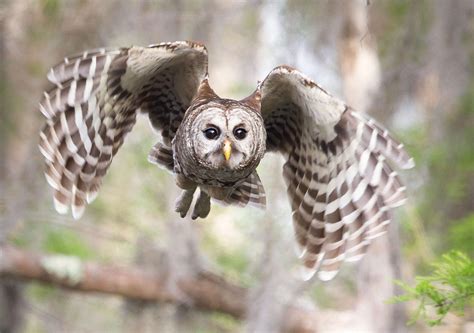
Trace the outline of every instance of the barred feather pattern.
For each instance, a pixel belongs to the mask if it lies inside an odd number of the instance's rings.
[[[283,130],[296,144],[284,166],[283,175],[288,187],[287,191],[290,199],[297,241],[302,249],[301,256],[311,275],[316,269],[320,278],[324,280],[331,279],[337,272],[343,260],[355,261],[361,258],[365,252],[370,240],[384,233],[390,220],[389,208],[401,205],[405,199],[405,190],[396,174],[386,162],[385,156],[389,155],[404,167],[411,166],[407,156],[400,149],[400,145],[377,128],[353,111],[346,110],[337,126],[347,126],[344,130],[349,136],[342,135],[329,142],[317,139],[309,140],[310,136],[307,129],[293,133],[288,126]]]
[[[212,200],[217,203],[225,206],[230,205],[234,205],[240,207],[244,207],[249,206],[261,209],[265,209],[266,205],[266,196],[265,191],[257,172],[254,171],[242,182],[237,186],[227,195],[225,199],[217,199],[216,197],[212,197]]]
[[[188,105],[184,105],[174,94],[172,90],[173,80],[173,69],[168,69],[152,79],[148,84],[144,86],[142,93],[138,96],[141,101],[142,112],[148,112],[150,121],[153,127],[161,130],[162,139],[167,147],[171,147],[171,141],[175,135],[178,128],[182,120]],[[156,89],[156,87],[160,87],[160,89]],[[166,123],[166,127],[162,125]]]
[[[404,150],[402,145],[391,136],[387,130],[366,115],[358,113],[341,103],[337,121],[323,124],[312,121],[313,117],[307,113],[327,111],[322,109],[334,99],[299,73],[289,81],[285,76],[294,75],[296,71],[285,69],[276,73],[282,77],[263,83],[263,88],[267,84],[267,94],[271,94],[273,85],[291,84],[292,88],[282,95],[281,100],[273,99],[262,109],[267,132],[267,149],[281,152],[287,158],[282,171],[287,187],[287,193],[289,197],[296,240],[300,250],[300,254],[306,268],[306,278],[312,277],[316,271],[320,280],[330,280],[336,275],[343,261],[356,261],[362,258],[371,240],[383,234],[391,218],[390,209],[405,203],[405,189],[398,176],[386,160],[403,169],[413,167],[413,161]],[[312,105],[311,96],[319,94]],[[303,91],[300,95],[294,91]]]
[[[243,183],[236,187],[236,189],[221,203],[234,205],[242,207],[249,205],[258,208],[265,209],[266,205],[266,196],[264,188],[258,175],[256,171],[254,171],[247,177]]]
[[[124,55],[124,51],[110,52],[100,50],[86,53],[81,57],[65,58],[63,63],[50,70],[48,77],[55,87],[44,94],[40,109],[47,118],[47,122],[40,135],[40,148],[46,160],[46,177],[49,183],[54,189],[54,202],[58,212],[65,213],[71,205],[74,216],[80,216],[87,201],[93,200],[100,186],[101,179],[105,174],[113,156],[123,142],[123,136],[128,132],[135,121],[135,111],[123,106],[121,113],[113,112],[117,105],[117,95],[126,99],[130,94],[121,88],[117,78],[126,70],[116,65]],[[101,85],[108,87],[101,97],[97,93]]]
[[[147,48],[138,47],[115,49],[99,49],[85,52],[79,55],[65,58],[63,62],[52,68],[48,74],[48,79],[54,85],[44,95],[39,108],[47,120],[46,124],[40,134],[40,150],[45,157],[46,165],[45,173],[48,183],[54,188],[54,201],[56,210],[61,213],[66,213],[71,205],[73,217],[78,218],[82,215],[86,204],[95,198],[113,157],[123,143],[125,136],[132,128],[135,123],[138,109],[148,114],[153,127],[160,131],[165,144],[168,148],[185,111],[201,80],[207,72],[207,53],[204,46],[190,42],[161,43]],[[175,91],[177,85],[187,92]],[[199,59],[194,61],[187,61],[188,54],[191,59]]]
[[[174,171],[174,164],[173,153],[172,148],[165,144],[159,142],[154,145],[150,152],[148,156],[148,161],[159,166],[160,166],[169,171],[172,172]]]

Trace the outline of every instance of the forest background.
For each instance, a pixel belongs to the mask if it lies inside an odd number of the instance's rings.
[[[434,329],[421,318],[409,327],[406,323],[416,310],[420,302],[396,303],[386,301],[402,292],[395,279],[414,285],[416,275],[432,275],[432,264],[451,250],[460,250],[471,264],[474,257],[474,2],[470,0],[370,1],[305,1],[301,0],[255,1],[199,0],[190,1],[64,0],[0,0],[0,332],[274,332],[278,331],[305,332],[474,332],[473,301],[463,305],[465,316],[449,312]],[[174,40],[198,40],[208,47],[210,80],[218,94],[238,99],[249,94],[271,69],[280,64],[292,65],[358,110],[368,112],[390,128],[415,158],[417,168],[401,173],[410,194],[408,204],[399,209],[387,235],[374,241],[367,256],[358,265],[345,265],[333,282],[303,281],[299,278],[289,207],[280,174],[283,161],[275,155],[263,161],[259,170],[269,198],[267,212],[229,207],[214,207],[207,220],[180,219],[172,208],[178,192],[169,174],[148,163],[146,157],[156,138],[143,117],[114,160],[97,200],[87,208],[85,215],[79,222],[53,212],[52,193],[43,176],[43,162],[37,147],[39,131],[44,121],[37,106],[46,83],[47,70],[67,55],[102,46],[144,45]],[[83,262],[89,263],[92,287],[73,283],[74,271],[63,277],[52,278],[53,273]],[[65,258],[48,272],[38,266],[44,259]],[[436,318],[436,306],[427,309],[427,316]],[[113,284],[122,277],[129,288]]]

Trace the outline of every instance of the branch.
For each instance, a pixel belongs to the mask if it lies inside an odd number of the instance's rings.
[[[12,246],[0,246],[0,278],[7,277],[18,279],[39,281],[72,290],[84,292],[95,292],[120,296],[128,298],[149,301],[177,303],[183,302],[177,296],[168,290],[166,278],[157,274],[135,266],[104,265],[91,262],[83,262],[74,257],[40,255],[22,250]],[[193,306],[204,310],[225,312],[239,319],[244,319],[246,311],[248,290],[227,281],[223,278],[211,272],[201,272],[196,276],[178,280],[177,285],[192,302]],[[314,332],[316,314],[312,311],[289,305],[284,326],[285,332]]]

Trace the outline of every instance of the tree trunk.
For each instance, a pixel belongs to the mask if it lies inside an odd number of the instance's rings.
[[[383,236],[375,240],[370,244],[367,255],[361,261],[357,278],[358,293],[359,293],[356,310],[357,326],[369,332],[398,332],[402,330],[405,320],[403,305],[389,305],[385,301],[394,295],[394,279],[400,278],[400,245],[398,239],[398,228],[393,220],[387,236]],[[358,0],[352,0],[346,9],[346,15],[342,28],[340,50],[341,71],[343,80],[344,93],[347,103],[360,112],[367,112],[380,85],[380,65],[376,49],[376,43],[369,30],[367,7],[366,1]]]
[[[13,333],[20,332],[22,328],[22,306],[23,298],[22,287],[15,281],[4,279],[0,279],[0,333]]]

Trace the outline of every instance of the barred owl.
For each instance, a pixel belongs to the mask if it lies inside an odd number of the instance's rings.
[[[86,205],[96,197],[103,178],[126,135],[133,127],[138,113],[148,115],[151,125],[160,135],[159,141],[151,150],[148,160],[173,172],[177,185],[184,190],[176,202],[176,210],[184,218],[193,202],[194,191],[199,187],[199,194],[193,208],[192,218],[205,218],[210,212],[210,199],[225,204],[265,207],[266,200],[264,188],[256,171],[257,166],[267,152],[276,152],[284,155],[283,177],[286,182],[296,240],[305,266],[324,281],[334,277],[343,261],[355,261],[363,256],[371,240],[384,233],[391,218],[390,209],[405,202],[405,189],[392,167],[411,168],[414,164],[400,143],[391,136],[386,129],[364,114],[359,113],[328,93],[312,80],[290,66],[280,66],[273,69],[250,96],[239,101],[218,97],[209,85],[207,68],[208,60],[206,46],[193,42],[172,42],[140,47],[92,50],[67,58],[48,72],[52,86],[44,95],[39,108],[47,120],[40,134],[40,149],[46,161],[46,179],[54,190],[54,204],[58,213],[66,213],[71,206],[74,219],[82,215]]]

